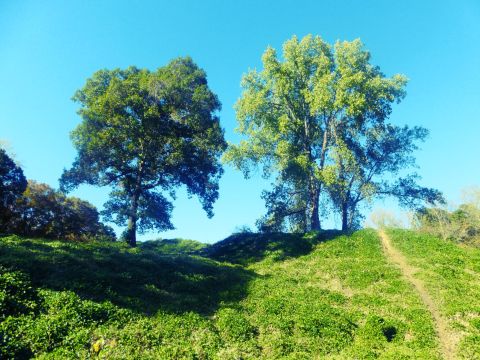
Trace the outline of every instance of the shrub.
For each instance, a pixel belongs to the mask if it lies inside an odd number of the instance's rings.
[[[2,320],[9,316],[16,316],[22,314],[34,313],[37,310],[39,302],[39,298],[36,290],[33,288],[27,275],[21,272],[15,271],[8,271],[4,268],[0,266],[0,320]]]
[[[29,359],[34,355],[29,345],[29,340],[22,331],[32,323],[30,318],[26,317],[22,317],[16,318],[12,317],[8,317],[0,323],[0,359]]]

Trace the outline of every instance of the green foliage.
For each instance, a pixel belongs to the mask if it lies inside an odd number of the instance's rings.
[[[250,340],[254,338],[256,334],[256,330],[242,312],[234,309],[229,308],[225,308],[218,311],[216,315],[216,326],[218,329],[221,336],[226,339],[226,341],[238,342],[242,343]]]
[[[176,238],[178,239],[163,239],[151,241],[145,241],[139,244],[140,249],[155,251],[164,254],[195,254],[199,252],[207,246],[205,244],[194,240],[184,239]]]
[[[432,234],[445,240],[449,240],[460,243],[465,243],[473,245],[480,246],[480,203],[473,202],[462,204],[452,211],[445,208],[439,208],[435,207],[429,208],[423,208],[417,211],[414,215],[413,224],[415,228],[423,232]]]
[[[20,317],[8,317],[0,323],[0,354],[2,359],[29,359],[34,355],[30,348],[28,339],[26,338],[23,330],[26,324],[29,323],[30,318]]]
[[[405,358],[426,359],[437,358],[435,333],[429,314],[418,297],[411,290],[409,284],[405,283],[399,271],[386,260],[376,234],[372,231],[362,231],[349,236],[340,236],[330,241],[319,241],[308,254],[279,261],[268,258],[249,266],[263,276],[253,279],[248,297],[243,304],[252,324],[257,327],[259,333],[258,340],[264,358],[320,358],[351,359],[384,357],[394,359],[397,352],[406,354]]]
[[[71,169],[64,172],[61,179],[62,189],[69,190],[83,183],[100,186],[111,186],[110,200],[105,204],[104,216],[108,219],[124,226],[128,221],[129,228],[126,234],[131,245],[136,245],[135,232],[151,229],[164,230],[173,228],[170,219],[172,204],[168,197],[174,198],[175,190],[180,185],[186,186],[189,195],[197,195],[208,215],[213,216],[212,207],[218,196],[218,182],[223,170],[218,159],[226,145],[216,112],[222,107],[217,97],[208,87],[206,75],[190,58],[178,58],[154,72],[133,67],[122,70],[100,70],[88,79],[84,87],[76,92],[73,99],[80,104],[79,114],[82,121],[70,136],[79,154]]]
[[[408,208],[417,208],[425,203],[432,204],[445,201],[438,190],[420,186],[417,183],[420,178],[414,171],[404,176],[403,171],[409,168],[415,167],[415,159],[412,154],[418,147],[417,143],[424,140],[429,132],[425,129],[420,127],[411,128],[395,126],[381,122],[377,124],[371,124],[361,131],[353,132],[347,127],[341,127],[336,131],[343,134],[335,138],[336,146],[332,152],[332,164],[328,166],[329,176],[326,186],[332,201],[342,218],[342,230],[357,228],[361,218],[359,206],[363,202],[371,203],[375,198],[383,198],[388,196],[396,198],[401,206]]]
[[[265,234],[237,234],[220,243],[202,248],[198,243],[184,240],[151,242],[133,249],[122,243],[79,243],[24,239],[17,237],[2,238],[0,242],[0,263],[5,266],[7,288],[16,290],[8,293],[18,303],[36,304],[26,310],[11,312],[0,323],[0,357],[5,358],[75,359],[80,358],[147,359],[303,359],[307,358],[344,359],[439,359],[438,342],[430,313],[397,268],[385,257],[378,235],[373,230],[363,230],[347,236],[331,232],[313,232],[305,235]],[[464,334],[458,352],[465,358],[478,358],[479,317],[478,278],[480,259],[478,251],[412,232],[396,231],[390,233],[395,244],[420,271],[421,277],[455,327]],[[39,289],[30,294],[22,289]],[[223,264],[205,257],[220,259]],[[244,265],[230,265],[229,261]]]
[[[303,235],[296,234],[270,233],[267,237],[263,234],[247,233],[234,234],[222,241],[216,243],[204,249],[203,253],[207,256],[220,261],[226,261],[246,265],[268,258],[274,259],[276,261],[308,254],[316,243],[330,239],[338,235],[339,231],[329,231],[313,232]]]
[[[0,263],[7,267],[19,270],[29,275],[34,285],[56,290],[68,290],[74,292],[83,298],[99,302],[107,300],[118,306],[143,314],[154,314],[160,310],[172,312],[194,311],[204,314],[208,314],[215,310],[219,302],[232,301],[242,296],[245,283],[252,274],[239,268],[226,265],[220,265],[212,260],[195,256],[177,255],[169,256],[155,249],[143,248],[131,249],[124,243],[95,242],[81,243],[40,240],[21,240],[15,237],[7,237],[0,242]]]
[[[21,197],[17,199],[8,228],[9,232],[25,236],[40,237],[55,239],[64,239],[76,241],[87,241],[92,240],[115,241],[115,234],[112,228],[103,224],[99,220],[99,214],[95,206],[88,202],[75,197],[69,197],[45,184],[37,183],[33,181],[29,181],[27,188]]]
[[[39,298],[36,289],[33,288],[28,276],[21,272],[15,271],[8,271],[4,268],[0,268],[0,320],[4,320],[7,316],[15,316],[32,313],[37,309]]]
[[[265,177],[276,176],[273,191],[264,193],[267,207],[267,215],[262,221],[263,227],[279,231],[285,223],[291,228],[302,231],[319,229],[319,200],[325,187],[331,182],[333,157],[344,137],[363,133],[370,127],[383,124],[392,111],[392,104],[401,100],[405,94],[404,88],[407,81],[404,75],[385,76],[378,67],[370,64],[370,55],[359,40],[338,42],[333,47],[317,36],[309,35],[300,40],[295,36],[283,44],[283,58],[279,59],[275,50],[269,47],[262,56],[263,67],[261,71],[251,70],[242,79],[243,92],[236,106],[239,133],[247,137],[237,145],[231,144],[223,160],[243,171],[246,177],[254,166],[262,165]]]
[[[0,148],[0,233],[8,233],[8,225],[11,221],[12,213],[15,203],[25,190],[27,186],[27,181],[21,168],[9,157],[4,149]]]
[[[236,303],[245,294],[245,284],[253,275],[249,271],[215,262],[204,258],[182,255],[183,250],[188,251],[200,247],[197,242],[189,241],[178,242],[183,245],[176,248],[171,244],[166,248],[150,245],[131,250],[126,244],[98,242],[79,243],[39,240],[28,240],[13,236],[0,239],[0,263],[17,270],[5,274],[5,286],[10,303],[27,304],[36,311],[8,311],[8,317],[0,325],[0,349],[7,358],[29,358],[31,354],[45,358],[86,358],[90,356],[107,353],[114,358],[193,358],[197,356],[212,358],[222,344],[218,332],[208,318],[222,304]],[[41,288],[37,297],[31,297],[26,289]],[[33,285],[27,282],[20,272],[30,276]],[[165,255],[173,251],[177,255]]]

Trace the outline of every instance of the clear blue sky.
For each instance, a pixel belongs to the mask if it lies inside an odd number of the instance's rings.
[[[234,131],[236,123],[233,105],[240,94],[240,78],[249,68],[260,67],[260,56],[268,45],[278,48],[293,35],[318,34],[328,41],[362,39],[377,65],[388,75],[403,73],[410,78],[407,98],[394,111],[392,121],[398,124],[421,125],[431,130],[430,137],[417,156],[422,183],[442,190],[448,198],[456,199],[462,187],[480,184],[480,0],[344,1],[232,1],[93,1],[20,1],[0,0],[0,139],[8,141],[29,178],[56,186],[63,168],[70,166],[75,156],[68,134],[78,124],[77,105],[69,99],[97,69],[134,66],[156,69],[175,57],[189,55],[207,72],[210,85],[223,104],[221,119],[228,140],[237,141]],[[242,225],[251,225],[265,210],[259,193],[268,183],[257,177],[247,180],[231,168],[226,168],[213,218],[208,220],[196,198],[188,199],[181,193],[174,205],[173,221],[177,229],[163,234],[146,234],[143,239],[162,237],[184,237],[210,242],[220,240]],[[74,193],[101,208],[108,190],[84,186]]]

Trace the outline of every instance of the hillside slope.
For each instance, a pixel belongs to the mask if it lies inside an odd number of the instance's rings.
[[[77,244],[55,241],[29,240],[13,237],[0,239],[0,358],[25,358],[36,357],[46,359],[74,358],[137,359],[375,359],[439,359],[443,357],[434,317],[413,284],[385,252],[378,234],[372,230],[362,230],[347,237],[331,231],[303,236],[279,234],[270,235],[238,234],[207,248],[193,242],[150,243],[136,249],[130,249],[122,244],[103,243]],[[404,254],[407,262],[419,269],[418,275],[445,317],[452,320],[448,327],[458,338],[457,355],[469,359],[480,358],[478,346],[480,305],[478,281],[480,252],[408,232],[389,231],[393,246]],[[460,275],[461,281],[456,284],[452,279]]]
[[[427,291],[446,323],[447,330],[450,335],[450,340],[455,349],[457,356],[467,359],[480,359],[480,249],[466,246],[460,246],[453,243],[443,241],[430,235],[416,233],[412,231],[400,230],[389,230],[388,234],[393,244],[406,258],[409,263],[417,269],[415,276],[423,282]]]

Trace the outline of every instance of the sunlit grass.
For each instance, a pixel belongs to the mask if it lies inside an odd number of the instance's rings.
[[[0,326],[0,348],[3,354],[17,354],[17,358],[36,356],[42,358],[88,358],[94,356],[116,359],[275,359],[279,358],[298,359],[439,359],[438,343],[431,316],[412,287],[401,275],[400,270],[385,257],[377,234],[372,230],[363,230],[348,236],[335,233],[313,233],[306,235],[268,235],[238,234],[223,243],[206,248],[192,241],[172,241],[165,243],[150,243],[133,250],[120,243],[96,243],[80,244],[55,241],[29,240],[12,237],[0,239],[0,263],[5,267],[2,272],[9,275],[14,268],[27,276],[33,289],[39,289],[33,308],[8,314]],[[469,263],[464,282],[472,281],[473,273],[479,270],[477,259],[470,250],[453,247],[441,261]],[[444,245],[433,240],[429,243],[410,246],[410,251],[424,257],[432,251],[443,253]],[[463,300],[459,292],[449,294],[458,298],[453,306],[472,312],[476,289]],[[21,290],[30,283],[14,279],[6,284],[14,290],[13,299],[22,300]],[[462,349],[473,350],[475,337],[466,337]],[[469,328],[476,326],[478,320],[471,318],[468,323]],[[458,310],[452,312],[452,317],[458,317]],[[421,241],[412,235],[412,242]]]
[[[389,234],[395,246],[403,252],[409,262],[419,270],[418,277],[423,280],[428,291],[447,320],[454,333],[458,334],[458,346],[457,353],[465,359],[480,359],[480,249],[466,246],[460,246],[454,243],[441,240],[433,236],[404,230],[390,230]]]

